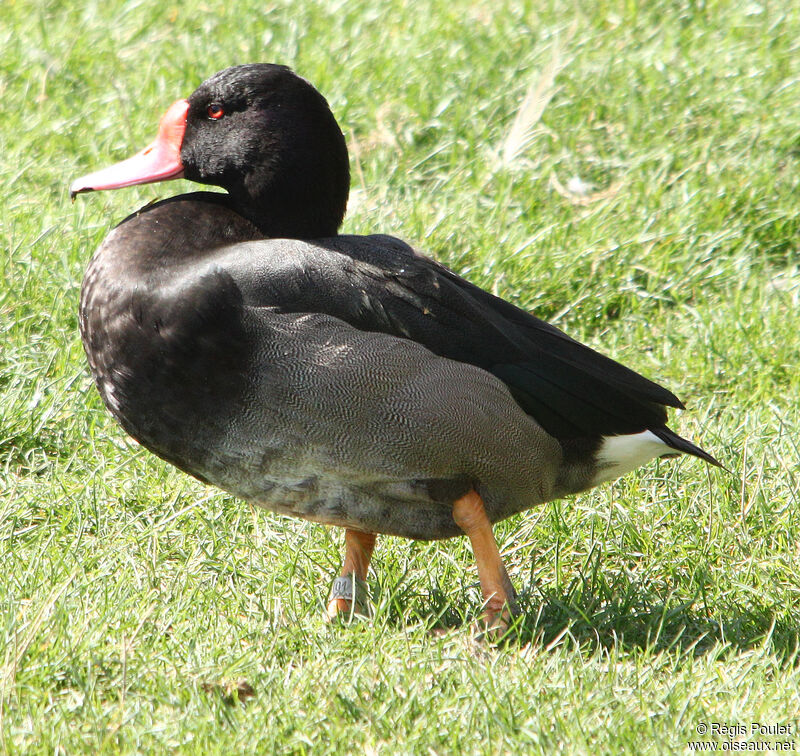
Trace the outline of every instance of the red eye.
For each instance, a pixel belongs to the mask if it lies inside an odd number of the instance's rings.
[[[214,103],[209,105],[207,109],[207,113],[208,117],[214,120],[220,119],[225,113],[223,107],[218,104]]]

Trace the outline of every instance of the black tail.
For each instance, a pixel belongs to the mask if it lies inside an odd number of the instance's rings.
[[[677,434],[665,426],[660,428],[650,428],[649,430],[661,440],[673,449],[685,453],[695,456],[713,465],[721,468],[727,470],[719,461],[702,449]]]

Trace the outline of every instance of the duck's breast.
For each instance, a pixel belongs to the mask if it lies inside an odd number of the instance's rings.
[[[134,214],[112,231],[100,246],[87,269],[81,292],[80,329],[90,368],[104,403],[131,436],[164,458],[202,479],[206,458],[216,439],[226,436],[233,408],[241,405],[247,377],[249,350],[241,324],[242,296],[231,276],[214,264],[215,250],[234,239],[251,238],[257,232],[245,220],[226,208],[194,199],[161,203]]]

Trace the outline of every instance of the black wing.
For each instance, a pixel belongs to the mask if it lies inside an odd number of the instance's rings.
[[[666,406],[684,406],[670,391],[572,339],[553,326],[471,284],[443,266],[419,254],[400,240],[385,236],[342,236],[313,242],[276,239],[235,245],[220,263],[231,272],[244,295],[246,305],[271,307],[284,312],[321,312],[342,319],[360,330],[381,332],[417,341],[438,355],[479,366],[503,381],[522,408],[552,436],[565,439],[634,433],[666,425]]]

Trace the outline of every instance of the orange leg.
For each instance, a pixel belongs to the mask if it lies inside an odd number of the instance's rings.
[[[345,535],[346,553],[340,576],[334,584],[333,596],[328,604],[326,615],[330,620],[340,615],[349,615],[352,611],[354,601],[357,606],[366,600],[366,595],[358,595],[358,591],[364,591],[363,583],[366,579],[368,567],[373,551],[376,539],[376,534],[363,532],[346,528]],[[345,598],[338,595],[342,593],[351,598]]]
[[[456,523],[469,537],[477,565],[479,578],[485,605],[485,621],[488,629],[501,634],[505,631],[514,612],[516,594],[502,561],[494,536],[491,523],[486,513],[482,499],[474,489],[453,503],[453,516]]]

